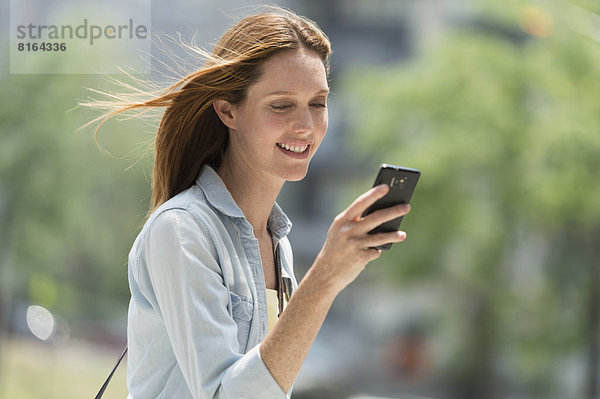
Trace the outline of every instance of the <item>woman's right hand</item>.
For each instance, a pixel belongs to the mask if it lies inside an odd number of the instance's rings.
[[[329,230],[324,244],[315,261],[294,292],[275,326],[260,345],[260,354],[267,368],[285,393],[289,390],[332,304],[339,292],[354,280],[370,261],[379,257],[381,251],[371,247],[404,240],[406,234],[402,232],[368,234],[368,232],[382,223],[406,214],[410,209],[408,205],[400,205],[376,211],[364,217],[361,216],[375,201],[384,196],[389,190],[388,185],[381,185],[370,190],[359,197],[345,210],[336,217]]]
[[[336,295],[355,279],[364,269],[368,263],[380,256],[381,250],[372,248],[387,243],[394,243],[402,241],[406,238],[406,233],[402,231],[383,233],[367,234],[374,228],[385,222],[407,214],[410,210],[410,206],[406,203],[375,211],[364,217],[361,216],[369,207],[389,191],[389,185],[383,184],[375,187],[360,196],[347,208],[336,217],[330,227],[324,244],[311,269],[315,269],[311,275],[319,279],[321,285],[331,290],[332,294]]]

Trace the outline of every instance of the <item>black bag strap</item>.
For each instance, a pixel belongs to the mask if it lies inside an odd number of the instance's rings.
[[[278,300],[278,316],[279,318],[284,308],[284,284],[282,274],[280,259],[279,250],[279,245],[275,250],[275,257],[276,267],[275,265],[277,282]]]
[[[125,355],[127,351],[127,347],[126,345],[123,351],[119,357],[116,364],[115,365],[98,393],[95,398],[96,399],[100,399],[102,396],[115,372]]]

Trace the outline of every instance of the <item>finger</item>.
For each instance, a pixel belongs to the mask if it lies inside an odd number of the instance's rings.
[[[387,222],[405,215],[410,212],[410,204],[400,204],[393,206],[378,210],[366,216],[362,219],[358,225],[356,230],[358,234],[363,234],[368,232],[375,228],[383,223]]]
[[[385,196],[389,190],[389,186],[386,184],[382,184],[374,187],[357,198],[352,203],[345,211],[346,216],[351,220],[358,220],[365,211],[373,204],[379,199]]]
[[[396,231],[394,232],[380,233],[368,235],[360,240],[361,247],[366,248],[371,248],[379,246],[390,243],[395,243],[404,241],[406,238],[406,232],[402,231]]]
[[[364,255],[364,260],[368,262],[372,261],[376,259],[381,255],[382,251],[383,250],[372,247],[368,247],[363,250]]]

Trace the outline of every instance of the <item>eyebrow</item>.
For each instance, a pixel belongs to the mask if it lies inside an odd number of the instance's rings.
[[[278,90],[280,91],[275,91],[267,94],[267,96],[278,95],[291,95],[295,94],[295,93],[288,91],[282,90]],[[314,94],[317,95],[327,94],[330,92],[329,89],[323,89]]]

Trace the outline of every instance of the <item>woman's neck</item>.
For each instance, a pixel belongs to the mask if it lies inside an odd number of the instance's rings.
[[[248,169],[232,167],[231,163],[224,159],[217,171],[217,172],[235,201],[242,211],[254,230],[255,236],[258,238],[267,233],[267,222],[276,199],[283,185],[284,181],[278,182],[265,176],[259,176]]]

